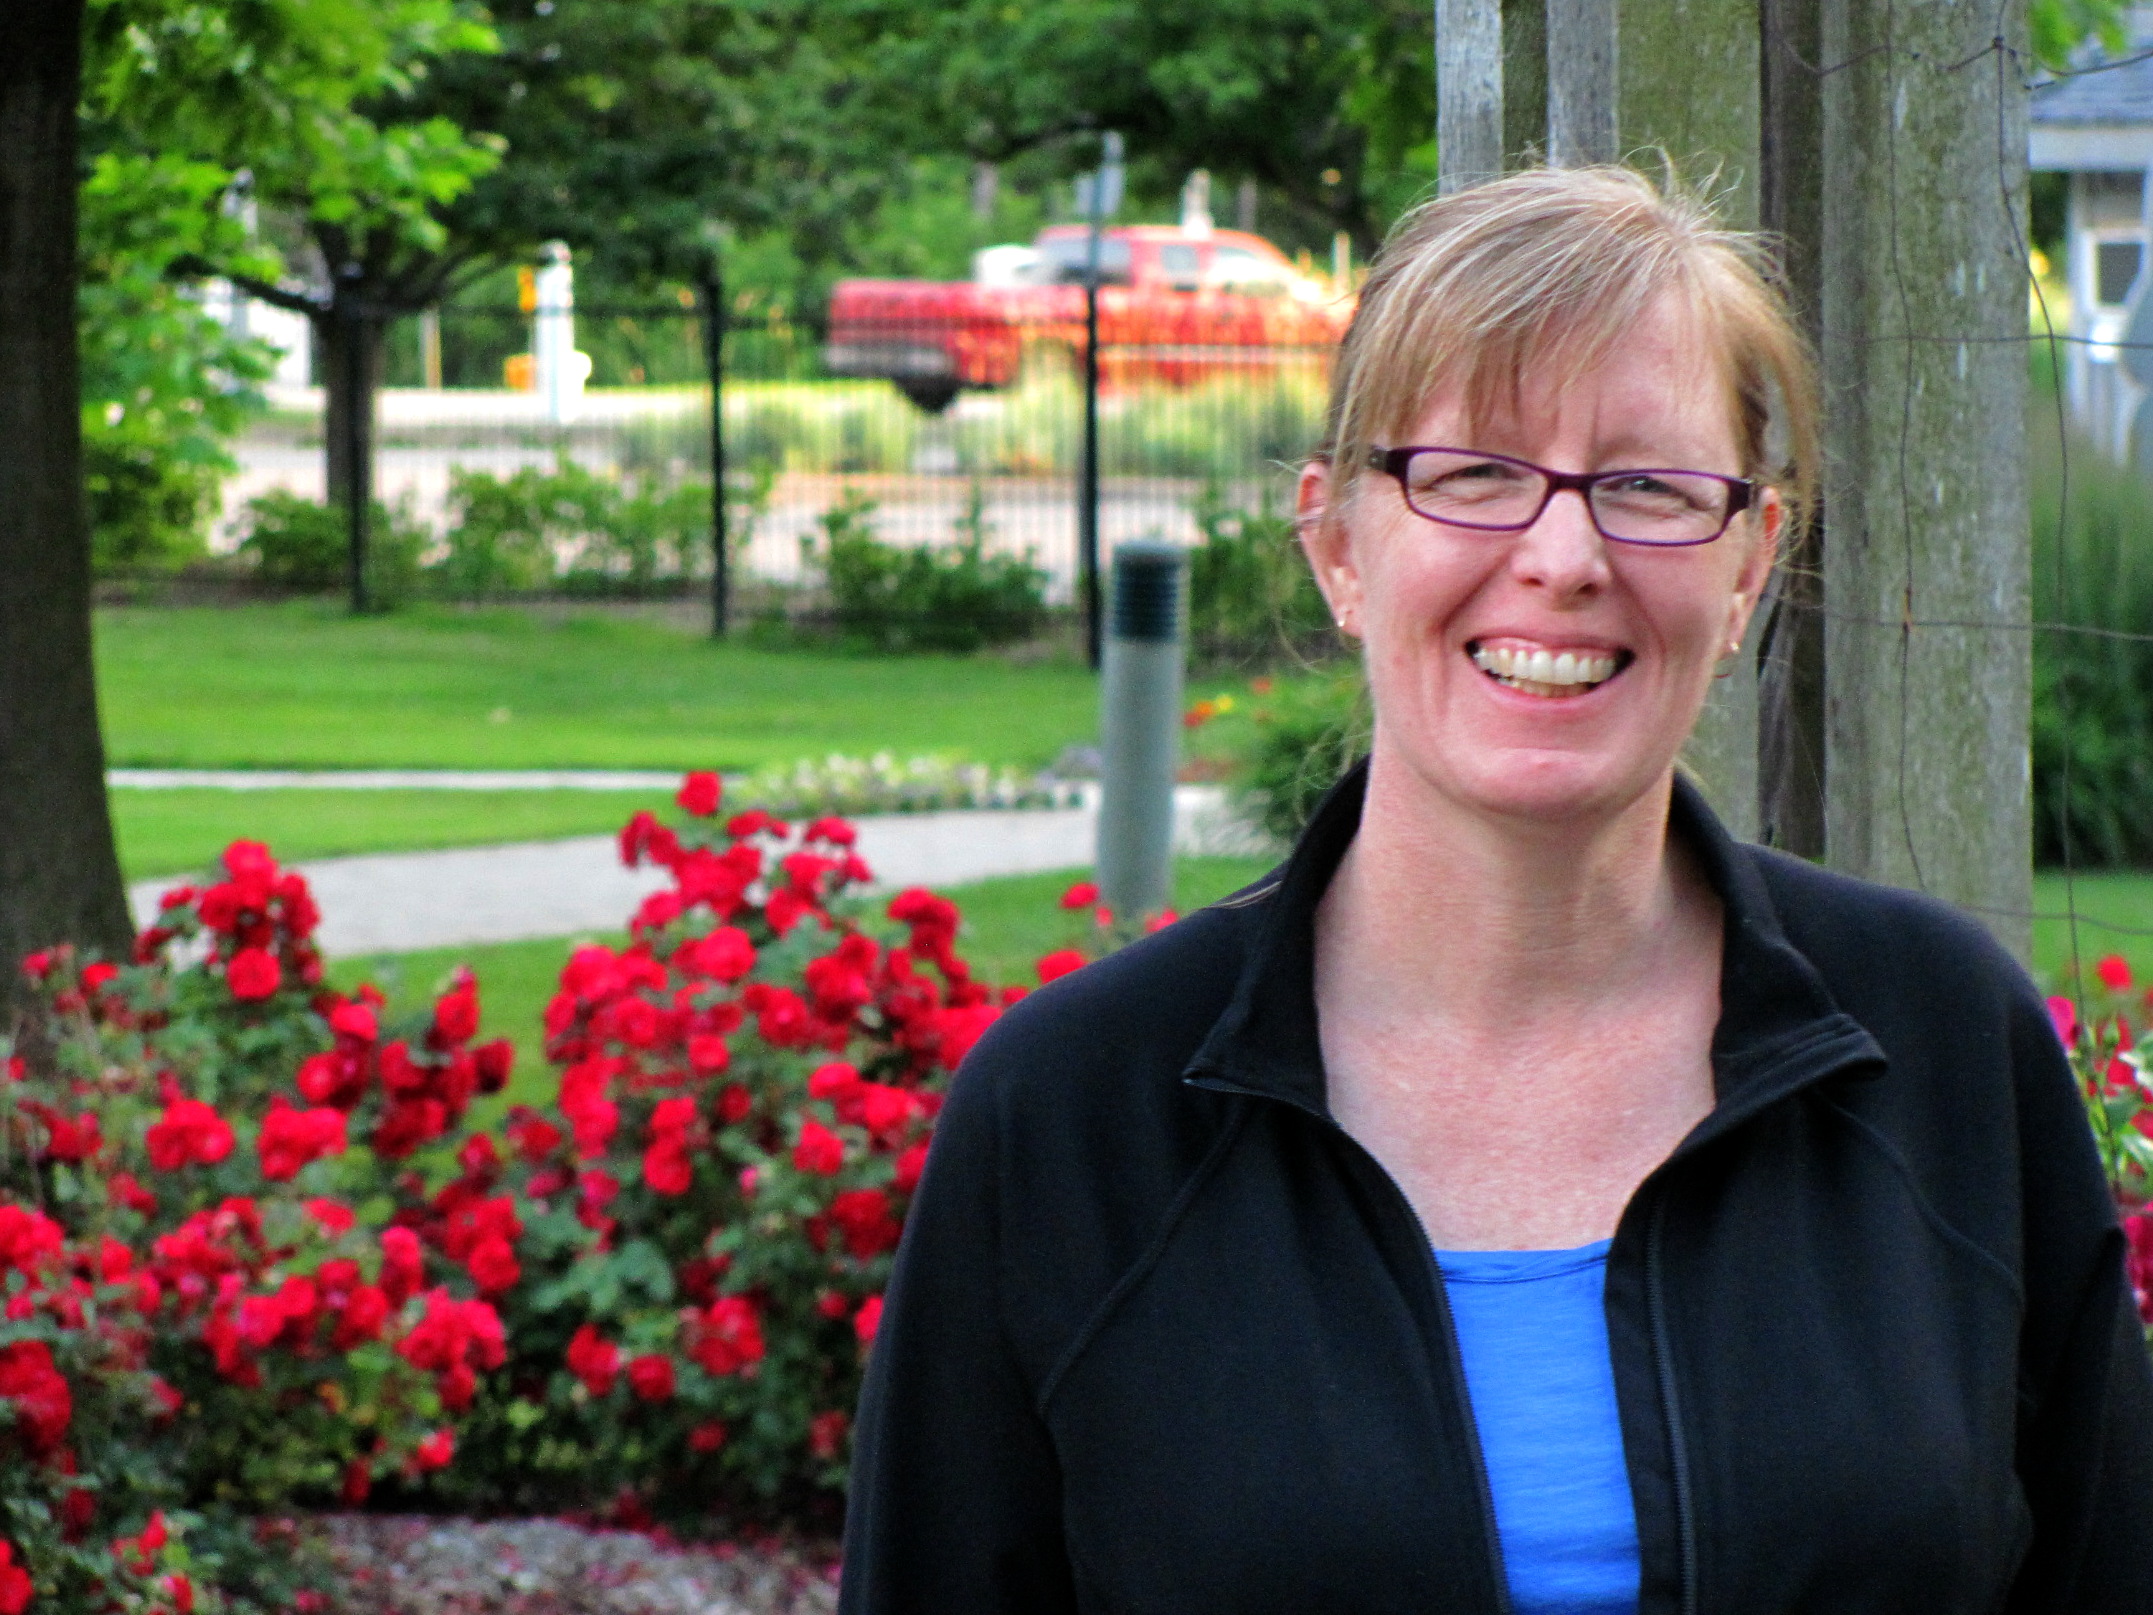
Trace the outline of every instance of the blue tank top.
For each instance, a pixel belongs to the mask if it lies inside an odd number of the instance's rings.
[[[1615,1392],[1604,1309],[1604,1282],[1608,1240],[1575,1249],[1550,1251],[1438,1251],[1486,1470],[1512,1602],[1517,1615],[1637,1615],[1640,1553]]]

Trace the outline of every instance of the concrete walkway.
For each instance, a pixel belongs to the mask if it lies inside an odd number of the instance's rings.
[[[332,958],[621,930],[642,897],[665,884],[664,871],[624,869],[613,836],[585,837],[419,853],[356,856],[301,863],[323,914],[320,944]],[[858,817],[859,851],[885,890],[914,885],[945,887],[990,877],[1088,867],[1093,862],[1097,809],[1087,806],[1052,810],[982,810]],[[1182,852],[1248,853],[1262,845],[1232,817],[1217,786],[1182,786],[1176,790],[1177,844]],[[139,925],[153,920],[159,898],[175,881],[159,880],[133,885],[129,896]]]

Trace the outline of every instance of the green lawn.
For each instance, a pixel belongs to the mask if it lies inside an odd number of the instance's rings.
[[[551,939],[339,960],[329,970],[333,981],[346,989],[371,978],[389,995],[392,1015],[418,1009],[458,964],[470,964],[480,983],[483,1037],[507,1036],[515,1042],[519,1056],[508,1093],[494,1105],[538,1101],[551,1093],[553,1078],[542,1057],[542,1015],[574,939]],[[1058,899],[1072,881],[1089,877],[1085,870],[1011,877],[944,889],[965,915],[958,948],[982,978],[995,983],[1034,983],[1036,958],[1081,938],[1088,921],[1060,910]],[[1176,900],[1185,910],[1201,906],[1244,886],[1269,867],[1265,860],[1206,857],[1181,859],[1176,870]],[[588,939],[619,946],[624,936],[612,933]]]
[[[122,866],[128,881],[193,875],[210,867],[235,838],[263,841],[282,863],[365,853],[436,849],[617,832],[639,808],[671,815],[674,799],[670,791],[523,790],[114,788],[110,794]]]
[[[376,851],[409,851],[617,831],[638,808],[661,809],[670,803],[669,793],[568,790],[477,791],[304,789],[247,791],[188,789],[115,789],[111,795],[122,866],[130,880],[191,874],[212,863],[233,839],[263,840],[283,862]]]
[[[2035,914],[2033,948],[2035,975],[2045,988],[2059,986],[2065,981],[2072,952],[2072,925],[2064,916],[2075,911],[2077,955],[2087,964],[2109,953],[2119,954],[2129,961],[2140,983],[2153,983],[2153,871],[2103,871],[2077,874],[2068,888],[2060,872],[2044,871],[2035,876]]]
[[[1070,661],[1021,662],[1001,656],[868,658],[722,644],[658,620],[589,611],[560,613],[418,607],[386,617],[354,620],[329,600],[226,608],[108,608],[97,613],[97,659],[107,752],[113,766],[746,769],[830,753],[961,754],[981,761],[1036,766],[1097,732],[1097,686],[1090,672]]]

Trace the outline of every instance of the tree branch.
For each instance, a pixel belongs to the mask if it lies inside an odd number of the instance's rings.
[[[320,300],[252,276],[233,272],[191,253],[177,258],[166,266],[166,277],[177,280],[215,277],[224,279],[250,296],[271,305],[314,318],[323,316],[328,312],[327,305]]]

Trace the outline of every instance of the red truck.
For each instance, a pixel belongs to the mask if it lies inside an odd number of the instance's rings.
[[[1142,225],[1106,229],[1100,241],[1099,335],[1102,384],[1115,387],[1146,379],[1182,384],[1215,373],[1317,359],[1338,341],[1352,315],[1353,298],[1304,273],[1267,241],[1246,232]],[[977,254],[970,282],[853,279],[839,282],[832,293],[825,366],[833,376],[888,378],[920,408],[939,413],[965,388],[996,389],[1015,382],[1028,350],[1051,347],[1081,357],[1085,340],[1086,226],[1065,224],[1045,229],[1031,247],[994,247]]]

